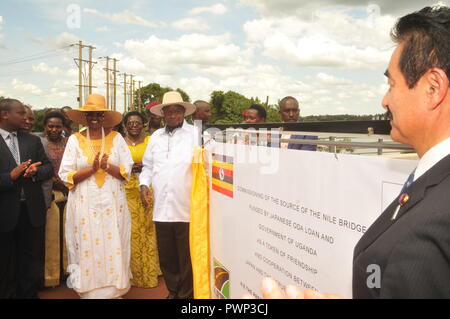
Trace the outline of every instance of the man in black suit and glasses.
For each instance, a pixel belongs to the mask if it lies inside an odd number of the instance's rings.
[[[386,75],[388,79],[389,88],[382,102],[383,107],[391,114],[391,136],[393,140],[413,146],[420,158],[418,165],[397,197],[392,203],[364,234],[354,249],[353,264],[353,298],[450,298],[450,34],[450,8],[444,6],[427,7],[403,17],[397,23],[392,32],[392,38],[398,44],[392,56]],[[267,278],[263,284],[263,293],[265,297],[280,297],[284,296],[273,280]],[[304,293],[290,285],[286,290],[290,297],[329,297],[325,294],[317,294]]]
[[[45,154],[42,144],[39,137],[20,131],[26,119],[26,109],[20,101],[13,99],[2,99],[0,103],[0,230],[0,298],[37,298],[37,291],[40,280],[42,263],[39,254],[43,252],[39,245],[42,241],[46,217],[46,210],[41,182],[52,177],[53,169]],[[12,273],[10,267],[13,258],[15,259]]]

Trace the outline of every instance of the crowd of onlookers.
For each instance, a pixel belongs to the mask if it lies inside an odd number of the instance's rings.
[[[67,221],[68,194],[72,187],[63,171],[70,151],[66,151],[72,136],[76,136],[79,143],[78,147],[82,148],[81,142],[87,137],[89,144],[97,140],[89,141],[95,131],[96,119],[89,123],[89,116],[97,113],[102,116],[117,113],[106,109],[98,109],[102,112],[85,112],[88,121],[79,121],[75,115],[79,110],[66,106],[59,109],[47,109],[43,118],[43,132],[33,133],[35,115],[31,107],[13,99],[5,99],[1,101],[3,111],[17,110],[24,113],[24,119],[11,128],[12,132],[16,130],[20,141],[23,133],[29,133],[40,138],[32,140],[35,148],[43,149],[47,162],[40,163],[41,167],[51,164],[50,176],[41,181],[46,214],[42,223],[36,229],[40,229],[33,238],[34,246],[33,261],[32,278],[31,282],[39,289],[61,285],[74,270],[69,261],[70,252],[66,248],[66,242],[70,240],[65,231],[65,225],[71,225],[71,220]],[[162,105],[159,101],[147,104],[145,114],[135,111],[129,112],[123,116],[115,114],[122,119],[120,123],[111,121],[103,125],[103,133],[107,143],[111,132],[116,131],[122,136],[130,151],[133,163],[129,177],[124,184],[127,202],[131,217],[131,257],[130,267],[132,274],[131,284],[140,287],[155,287],[158,283],[158,278],[162,273],[160,268],[155,229],[151,216],[154,202],[142,197],[139,187],[139,176],[143,169],[142,161],[151,136],[159,129],[165,126],[170,127],[171,118],[165,117],[163,111],[153,112]],[[22,262],[19,244],[14,246],[15,252],[8,258],[4,257],[4,262],[9,263],[8,271],[10,271],[9,282],[3,285],[2,297],[37,297],[36,291],[30,288],[24,292],[14,286],[15,277],[23,276],[15,270]],[[285,97],[280,104],[280,115],[284,122],[299,122],[300,111],[298,101],[292,97]],[[211,107],[208,102],[199,100],[191,104],[194,111],[185,123],[191,124],[200,120],[204,129],[211,117]],[[243,123],[264,123],[268,114],[263,106],[255,104],[243,112]],[[314,150],[315,146],[293,144],[289,148]],[[308,137],[283,135],[283,138],[310,138]],[[280,147],[288,148],[288,143],[281,143]],[[91,175],[98,179],[98,171]],[[65,157],[65,164],[61,165]],[[26,215],[21,211],[19,215]]]

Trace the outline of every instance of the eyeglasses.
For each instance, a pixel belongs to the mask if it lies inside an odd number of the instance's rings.
[[[126,123],[126,126],[142,126],[143,124],[142,122],[134,121],[130,121]]]

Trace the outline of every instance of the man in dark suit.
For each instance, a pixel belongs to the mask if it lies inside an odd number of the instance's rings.
[[[390,86],[381,104],[390,114],[393,140],[413,146],[420,158],[418,166],[408,179],[399,195],[365,233],[354,249],[353,270],[353,298],[450,298],[450,84],[450,8],[445,6],[432,7],[428,7],[399,19],[392,32],[393,39],[398,45],[393,54],[386,75]],[[263,294],[267,297],[277,297],[284,296],[273,280],[267,278],[263,284]],[[290,286],[287,290],[290,297],[305,296],[297,288]],[[326,294],[317,294],[313,297],[326,298]]]
[[[283,122],[288,123],[292,123],[299,122],[300,116],[300,108],[297,99],[291,96],[288,96],[283,98],[280,102],[280,115]],[[280,148],[284,148],[291,149],[300,150],[317,151],[317,145],[289,143],[285,142],[280,142]],[[311,140],[317,140],[319,137],[312,135],[300,135],[282,134],[281,137],[283,139],[287,139],[302,140],[306,139]]]
[[[398,45],[393,54],[386,75],[388,79],[389,89],[383,100],[382,105],[391,115],[391,137],[396,141],[413,146],[420,158],[419,164],[405,185],[401,193],[368,230],[354,249],[353,292],[355,298],[450,298],[450,196],[450,104],[450,7],[429,7],[403,17],[398,21],[392,33],[393,39]]]
[[[46,210],[44,198],[41,186],[41,182],[52,177],[53,169],[45,154],[42,144],[39,137],[20,131],[26,120],[26,109],[20,101],[12,99],[2,99],[0,103],[0,157],[0,292],[0,298],[11,298],[14,291],[17,298],[37,298],[37,290],[42,272],[41,254],[40,244],[42,240],[46,218],[45,214]],[[14,257],[15,274],[11,273],[10,266]]]

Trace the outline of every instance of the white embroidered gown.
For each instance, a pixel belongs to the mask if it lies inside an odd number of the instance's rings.
[[[65,226],[65,236],[69,261],[68,271],[70,275],[67,282],[69,287],[73,288],[82,298],[117,298],[129,291],[131,274],[130,267],[130,245],[131,219],[128,209],[125,188],[125,181],[121,181],[113,177],[102,170],[77,185],[73,184],[73,176],[78,170],[91,166],[94,158],[93,154],[101,150],[102,140],[91,140],[93,148],[89,147],[86,137],[79,133],[75,133],[69,139],[60,167],[59,176],[67,185],[70,189],[67,206],[67,216]],[[113,131],[105,137],[104,151],[109,155],[108,163],[121,167],[121,175],[127,179],[130,174],[133,162],[128,146],[120,134]]]

